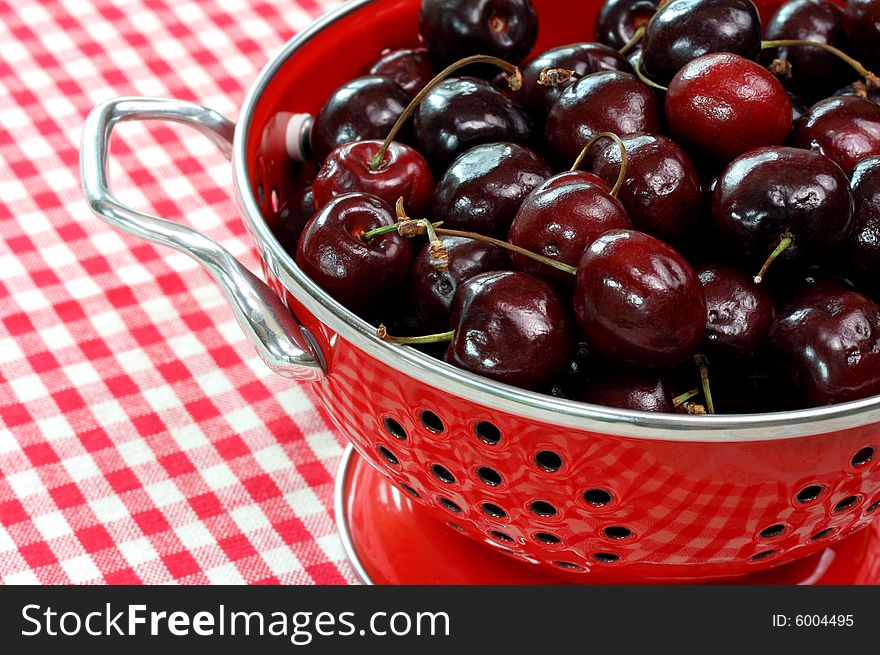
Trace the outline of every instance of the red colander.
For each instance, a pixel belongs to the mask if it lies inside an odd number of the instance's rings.
[[[868,525],[880,504],[880,397],[810,410],[761,415],[693,416],[640,413],[565,401],[499,384],[450,366],[410,348],[378,340],[372,326],[348,312],[307,278],[272,233],[289,197],[315,172],[312,164],[294,163],[307,114],[313,115],[336,87],[357,75],[386,48],[416,45],[418,0],[352,0],[289,42],[265,68],[247,95],[237,126],[207,108],[180,101],[154,98],[118,98],[94,108],[85,125],[81,162],[85,192],[94,212],[109,223],[142,238],[177,248],[202,263],[222,287],[239,321],[267,364],[282,376],[309,381],[338,428],[362,456],[433,517],[489,548],[511,553],[543,572],[555,572],[580,581],[705,580],[740,576],[807,556]],[[269,286],[261,282],[215,242],[187,227],[131,210],[116,201],[107,189],[106,158],[111,130],[117,121],[159,119],[186,123],[207,134],[232,159],[236,193],[245,223],[259,253]],[[534,0],[541,28],[536,50],[590,39],[600,1]],[[771,0],[761,6],[772,11],[779,1]]]

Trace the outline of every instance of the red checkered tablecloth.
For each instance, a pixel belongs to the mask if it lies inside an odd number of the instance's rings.
[[[115,232],[91,214],[83,199],[77,167],[82,120],[96,103],[116,95],[155,95],[197,101],[234,118],[256,73],[287,39],[336,2],[323,0],[141,0],[63,1],[0,0],[0,580],[4,583],[341,583],[353,581],[332,518],[333,475],[343,447],[306,387],[276,377],[258,360],[210,277],[187,257]],[[119,128],[113,147],[112,188],[124,202],[165,217],[183,220],[219,240],[254,271],[257,265],[230,194],[231,167],[205,138],[183,128],[127,123]]]

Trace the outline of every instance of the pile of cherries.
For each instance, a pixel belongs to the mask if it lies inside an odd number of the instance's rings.
[[[421,48],[385,51],[366,72],[333,92],[314,119],[309,146],[319,170],[312,184],[284,209],[282,231],[299,267],[342,305],[377,326],[377,337],[413,346],[456,366],[500,382],[584,402],[646,411],[751,413],[826,405],[880,394],[880,81],[871,71],[880,69],[880,0],[852,0],[844,7],[827,0],[790,0],[764,26],[751,0],[607,0],[597,18],[594,41],[560,46],[528,57],[540,28],[530,0],[422,0],[420,14]]]

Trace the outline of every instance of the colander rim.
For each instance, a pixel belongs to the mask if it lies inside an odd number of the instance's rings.
[[[409,347],[389,343],[376,337],[375,328],[343,307],[306,276],[278,241],[263,217],[250,187],[247,160],[248,138],[255,109],[276,72],[306,43],[341,19],[371,4],[376,0],[351,0],[312,23],[309,27],[290,39],[264,67],[251,86],[244,100],[235,132],[232,158],[235,195],[243,216],[243,221],[268,269],[305,308],[335,333],[359,349],[401,373],[493,410],[561,427],[635,439],[716,443],[769,441],[825,434],[880,422],[880,396],[828,406],[774,413],[694,416],[645,412],[612,408],[561,399],[499,383],[452,366]]]

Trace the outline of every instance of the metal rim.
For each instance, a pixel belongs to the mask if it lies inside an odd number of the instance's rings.
[[[248,231],[252,235],[261,256],[271,271],[305,308],[336,333],[359,349],[404,374],[490,409],[563,427],[637,439],[702,442],[743,442],[787,439],[828,433],[880,422],[880,396],[819,408],[764,414],[693,416],[622,410],[559,399],[498,383],[454,367],[408,347],[395,345],[376,338],[373,327],[341,306],[305,275],[276,239],[262,215],[250,189],[247,162],[247,142],[254,110],[270,81],[284,63],[315,36],[341,19],[371,4],[374,0],[353,0],[318,20],[288,42],[260,73],[247,94],[236,129],[233,148],[234,183],[236,196]]]
[[[358,580],[365,585],[371,585],[375,584],[367,573],[355,548],[350,528],[350,520],[347,510],[347,488],[348,475],[356,460],[356,453],[352,445],[348,444],[343,453],[337,471],[334,488],[334,511],[336,519],[337,531],[347,558]]]

